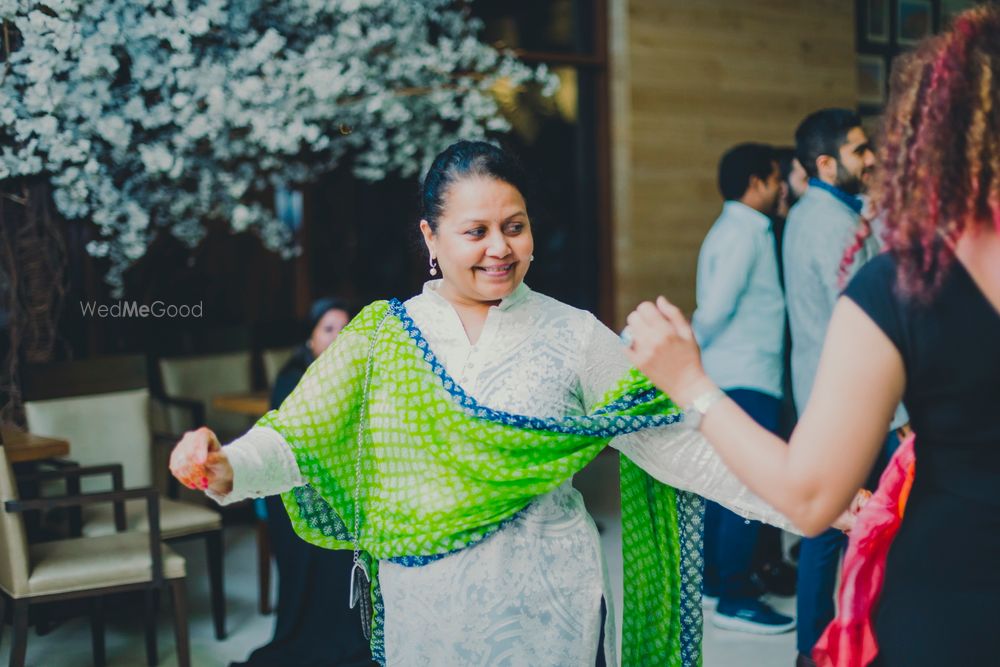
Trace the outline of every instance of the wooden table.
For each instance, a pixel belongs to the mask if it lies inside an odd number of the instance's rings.
[[[4,426],[0,429],[7,458],[10,463],[23,463],[63,457],[69,454],[70,446],[68,441],[62,439],[37,435],[21,431],[11,426]]]
[[[267,392],[253,392],[251,393],[229,394],[217,395],[212,398],[211,404],[214,409],[244,415],[255,418],[259,418],[268,412],[270,408],[270,402]]]

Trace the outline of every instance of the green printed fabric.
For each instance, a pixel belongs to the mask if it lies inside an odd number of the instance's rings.
[[[437,359],[400,302],[377,302],[364,309],[311,367],[285,402],[257,423],[278,431],[290,446],[306,484],[282,495],[295,531],[306,541],[325,548],[352,549],[356,510],[360,519],[358,543],[373,572],[379,559],[433,558],[481,541],[543,493],[552,491],[580,470],[615,436],[678,421],[680,411],[638,372],[630,372],[589,416],[538,418],[512,414],[482,406],[457,385]],[[700,571],[702,507],[700,499],[657,482],[622,456],[623,554],[625,565],[623,660],[624,665],[699,665],[701,661]],[[354,504],[359,427],[364,411],[359,503]],[[375,659],[382,655],[380,626],[376,617],[372,637]],[[376,577],[371,590],[376,616],[381,612]]]

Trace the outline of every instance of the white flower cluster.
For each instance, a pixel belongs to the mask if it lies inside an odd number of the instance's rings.
[[[17,28],[9,31],[15,48],[0,78],[0,179],[41,174],[51,178],[57,207],[68,218],[93,220],[101,235],[87,250],[110,259],[109,284],[120,291],[123,271],[144,253],[156,231],[165,229],[192,247],[204,237],[206,219],[225,219],[236,232],[253,228],[269,248],[289,256],[295,252],[289,230],[260,202],[264,191],[310,181],[347,158],[358,177],[375,180],[390,172],[411,175],[429,163],[435,154],[459,138],[476,139],[509,129],[489,90],[503,79],[516,85],[534,80],[553,93],[559,81],[542,67],[532,68],[478,40],[481,24],[451,0],[45,0],[0,0],[0,17]]]

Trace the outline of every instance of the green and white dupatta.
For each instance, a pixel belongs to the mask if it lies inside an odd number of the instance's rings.
[[[540,418],[511,414],[479,405],[447,373],[400,302],[394,300],[368,305],[314,364],[279,409],[266,414],[256,425],[276,430],[290,446],[306,484],[282,495],[296,533],[311,543],[330,549],[352,549],[357,544],[373,577],[371,591],[373,609],[372,656],[384,663],[381,598],[377,583],[377,562],[384,558],[417,565],[482,541],[534,500],[570,479],[616,436],[679,421],[679,409],[635,370],[625,376],[590,415]],[[623,665],[697,666],[701,664],[701,540],[704,503],[699,496],[662,485],[622,455],[621,462],[624,580]]]

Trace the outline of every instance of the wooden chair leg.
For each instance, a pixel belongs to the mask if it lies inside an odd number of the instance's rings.
[[[68,508],[68,528],[70,533],[70,537],[82,537],[83,514],[81,505]],[[79,495],[81,492],[81,483],[79,477],[71,477],[66,480],[68,495]]]
[[[267,616],[272,610],[270,599],[271,552],[269,534],[266,520],[257,520],[256,529],[258,564],[259,592],[259,613]]]
[[[158,664],[157,637],[156,608],[156,604],[154,594],[155,589],[151,587],[144,590],[144,628],[147,665],[154,667]]]
[[[206,535],[207,561],[211,593],[211,605],[216,639],[223,641],[226,637],[226,615],[223,576],[223,553],[222,530],[217,530]]]
[[[103,601],[102,596],[96,596],[90,599],[90,616],[92,647],[93,660],[95,667],[103,667],[106,663],[105,640],[105,631]]]
[[[173,600],[175,641],[178,667],[190,667],[190,648],[188,630],[188,616],[185,581],[183,578],[171,580],[169,584]]]
[[[49,608],[44,605],[36,608],[35,629],[36,636],[44,636],[50,633],[53,628],[49,614]]]
[[[9,665],[12,667],[24,667],[26,655],[26,647],[28,635],[28,600],[24,599],[16,599],[13,603],[13,631],[12,644]]]
[[[5,596],[1,590],[0,592],[0,648],[2,648],[2,642],[3,634],[4,630],[5,620],[6,603]]]

